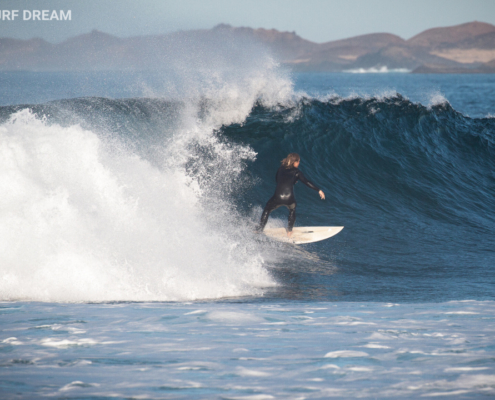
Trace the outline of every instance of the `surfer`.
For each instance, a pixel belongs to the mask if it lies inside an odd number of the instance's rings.
[[[325,199],[324,192],[311,182],[305,178],[303,174],[298,168],[300,164],[300,156],[296,153],[290,153],[286,158],[281,161],[281,165],[276,174],[276,180],[277,184],[274,195],[268,201],[264,209],[257,231],[262,232],[267,222],[270,213],[281,206],[286,206],[289,210],[287,236],[292,237],[292,231],[296,217],[296,201],[293,188],[299,179],[302,182],[310,188],[318,192],[322,200]]]

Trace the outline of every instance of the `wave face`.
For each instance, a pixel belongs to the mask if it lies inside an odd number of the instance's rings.
[[[446,101],[426,108],[397,95],[387,98],[360,98],[348,99],[334,98],[327,101],[304,99],[291,106],[273,111],[261,106],[256,107],[245,123],[224,128],[222,132],[231,138],[250,145],[257,151],[259,161],[253,164],[252,169],[263,176],[265,169],[270,172],[288,152],[298,150],[303,159],[301,168],[328,189],[336,206],[356,212],[360,209],[371,211],[380,208],[397,217],[403,212],[421,215],[440,222],[466,225],[475,224],[478,228],[493,229],[495,218],[493,211],[494,193],[491,189],[494,182],[495,118],[472,119],[457,113]],[[350,203],[355,203],[357,207],[350,207]]]
[[[495,146],[495,118],[471,119],[457,112],[445,100],[427,107],[410,101],[396,94],[388,97],[311,99],[305,98],[288,107],[271,110],[259,104],[243,124],[226,127],[221,132],[236,142],[250,145],[258,154],[258,159],[249,168],[252,174],[261,178],[261,183],[244,200],[245,204],[263,204],[273,191],[273,175],[281,159],[289,152],[298,151],[302,157],[301,168],[308,177],[323,188],[327,195],[327,201],[321,202],[315,193],[301,185],[296,189],[298,201],[298,225],[345,225],[346,229],[331,241],[323,242],[318,249],[319,256],[327,255],[340,272],[328,278],[320,276],[321,284],[313,283],[326,293],[333,290],[340,296],[350,295],[352,300],[369,300],[378,298],[389,301],[399,296],[404,300],[490,297],[495,261]]]

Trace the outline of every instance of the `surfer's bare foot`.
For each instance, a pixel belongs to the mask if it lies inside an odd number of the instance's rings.
[[[288,231],[287,234],[288,238],[291,238],[293,233],[292,231]]]

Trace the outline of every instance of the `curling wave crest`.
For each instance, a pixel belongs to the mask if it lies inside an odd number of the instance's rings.
[[[157,95],[147,99],[114,100],[101,98],[82,98],[28,106],[3,107],[0,112],[3,123],[0,127],[0,245],[0,299],[47,301],[182,300],[263,294],[264,287],[277,285],[263,265],[263,259],[252,233],[252,223],[238,214],[229,198],[246,182],[239,178],[247,161],[256,157],[250,146],[222,142],[215,133],[223,124],[242,123],[258,100],[270,108],[287,100],[292,92],[292,83],[277,71],[277,66],[268,55],[253,64],[246,63],[239,69],[215,66],[215,74],[205,69],[194,80],[187,74],[180,83],[181,93],[173,101]]]

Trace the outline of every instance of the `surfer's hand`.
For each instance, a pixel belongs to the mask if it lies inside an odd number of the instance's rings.
[[[320,189],[319,194],[321,199],[323,200],[325,199],[325,195],[323,191],[321,190]]]

